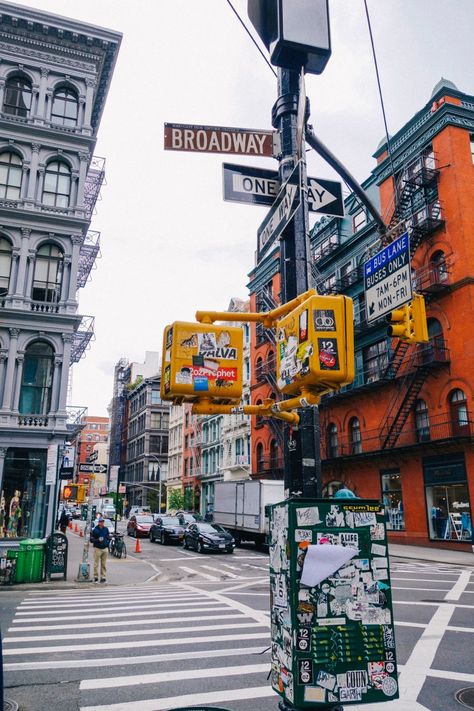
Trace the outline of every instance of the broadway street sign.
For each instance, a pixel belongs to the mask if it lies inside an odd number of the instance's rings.
[[[106,473],[108,469],[108,465],[98,464],[79,464],[79,472],[88,473]]]
[[[279,189],[280,185],[278,172],[254,167],[223,163],[223,184],[224,200],[257,205],[273,205]],[[341,183],[318,178],[307,177],[308,207],[310,212],[327,214],[340,217],[344,217],[344,208]]]
[[[278,146],[274,145],[277,141],[277,133],[273,131],[267,131],[247,129],[164,123],[164,149],[205,153],[223,153],[274,157],[279,151]]]
[[[259,262],[264,255],[274,244],[292,218],[301,201],[301,165],[299,161],[295,168],[287,180],[281,188],[267,215],[257,231],[257,249]]]
[[[372,321],[381,317],[410,301],[412,297],[412,292],[409,241],[408,232],[403,235],[379,252],[364,264],[364,280],[367,315],[367,321]]]

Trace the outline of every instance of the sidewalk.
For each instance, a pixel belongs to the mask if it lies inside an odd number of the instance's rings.
[[[470,549],[465,552],[446,549],[397,544],[389,544],[389,553],[392,558],[398,558],[413,559],[422,561],[437,562],[449,565],[464,565],[474,567],[474,555]]]

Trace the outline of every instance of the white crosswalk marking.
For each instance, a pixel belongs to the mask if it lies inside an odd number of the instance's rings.
[[[270,620],[262,612],[230,599],[217,592],[202,591],[187,584],[178,584],[174,587],[128,588],[35,593],[17,607],[16,614],[3,641],[4,669],[7,685],[22,685],[25,672],[33,674],[37,684],[45,683],[54,668],[59,683],[74,674],[79,684],[79,707],[81,711],[154,711],[179,705],[214,704],[246,701],[264,711],[270,711],[276,700],[267,678],[270,662],[268,649]],[[222,571],[209,565],[204,569],[218,572]],[[240,576],[224,571],[233,580]],[[135,606],[135,615],[128,611]]]

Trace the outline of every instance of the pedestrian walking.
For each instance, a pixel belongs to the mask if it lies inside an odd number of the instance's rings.
[[[61,515],[59,519],[59,525],[60,531],[64,534],[65,534],[69,523],[69,518],[67,514],[65,509],[63,509]]]
[[[109,544],[110,544],[110,534],[109,530],[105,525],[105,520],[101,516],[91,533],[91,541],[94,547],[94,582],[99,582],[99,562],[100,564],[100,583],[106,583],[106,568]]]

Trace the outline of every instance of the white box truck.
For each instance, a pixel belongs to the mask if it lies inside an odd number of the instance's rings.
[[[269,505],[284,500],[284,482],[276,480],[263,480],[247,480],[216,482],[213,517],[213,521],[222,525],[234,536],[237,545],[244,541],[253,541],[258,545],[268,543],[268,513],[265,509]]]

